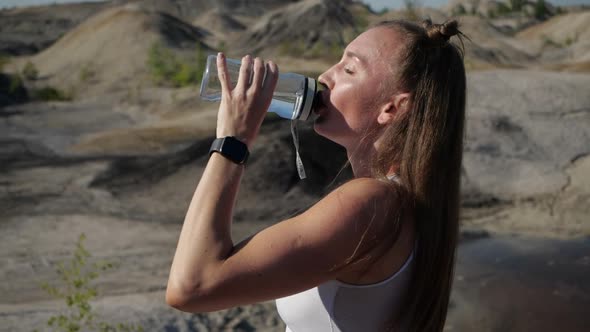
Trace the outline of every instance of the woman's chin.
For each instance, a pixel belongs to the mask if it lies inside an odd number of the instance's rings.
[[[323,125],[325,121],[325,118],[319,114],[314,121],[313,126],[315,132],[320,135],[323,136],[323,130],[322,130],[324,126]]]
[[[325,118],[319,117],[314,121],[313,128],[316,133],[321,136],[327,139],[336,143],[339,143],[334,140],[333,133],[331,133],[330,128],[328,128],[326,123]]]

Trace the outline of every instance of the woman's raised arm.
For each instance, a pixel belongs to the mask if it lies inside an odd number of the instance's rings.
[[[166,295],[167,303],[183,311],[213,311],[238,305],[276,298],[310,288],[324,281],[336,278],[341,266],[374,242],[363,240],[376,238],[385,233],[388,206],[384,203],[390,194],[388,185],[373,179],[354,180],[335,190],[303,214],[279,223],[262,231],[235,247],[232,242],[230,231],[233,210],[244,167],[229,160],[215,152],[211,157],[194,194],[185,218],[171,268]],[[235,136],[250,146],[256,137],[271,100],[278,76],[278,68],[271,62],[265,65],[261,59],[252,60],[249,56],[243,58],[238,81],[235,87],[231,86],[224,57],[220,53],[217,62],[222,88],[222,98],[218,116],[217,137]]]
[[[191,312],[206,312],[283,297],[315,286],[325,281],[337,278],[342,266],[364,252],[391,228],[387,218],[391,193],[390,188],[384,182],[366,178],[353,180],[336,189],[301,215],[285,220],[265,229],[235,246],[230,238],[230,227],[234,202],[244,167],[235,164],[218,154],[213,154],[195,192],[185,219],[170,273],[166,295],[166,303],[180,310]]]

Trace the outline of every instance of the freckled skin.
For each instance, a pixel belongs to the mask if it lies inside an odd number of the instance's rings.
[[[392,73],[391,67],[387,60],[395,61],[399,48],[399,37],[395,31],[385,28],[373,28],[360,35],[348,45],[341,60],[330,68],[319,77],[319,81],[327,86],[324,97],[325,107],[319,110],[320,117],[314,125],[315,132],[349,149],[353,149],[363,135],[369,130],[375,128],[378,113],[388,95],[382,93],[386,83],[390,82]]]

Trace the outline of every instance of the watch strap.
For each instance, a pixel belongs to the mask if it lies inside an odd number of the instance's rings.
[[[245,164],[249,156],[249,152],[246,144],[239,140],[235,137],[231,136],[226,136],[228,137],[216,138],[212,143],[209,152],[210,156],[214,151],[219,153],[228,159],[237,164]]]

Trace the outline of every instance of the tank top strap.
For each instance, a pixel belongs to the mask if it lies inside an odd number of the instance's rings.
[[[387,178],[390,180],[394,181],[398,183],[400,182],[400,178],[399,177],[396,173],[394,173],[387,175]]]

